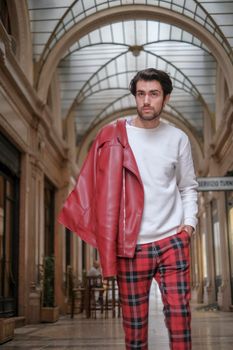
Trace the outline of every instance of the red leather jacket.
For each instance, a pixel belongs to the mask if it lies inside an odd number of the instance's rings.
[[[92,146],[79,175],[75,187],[67,199],[59,216],[59,222],[61,223],[80,236],[82,240],[98,248],[104,278],[117,275],[117,256],[122,257],[133,257],[135,250],[138,235],[141,222],[144,204],[144,197],[143,186],[135,159],[132,151],[128,143],[125,122],[121,120],[114,124],[108,125],[101,130]]]

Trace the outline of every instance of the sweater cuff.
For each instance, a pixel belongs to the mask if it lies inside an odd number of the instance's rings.
[[[185,218],[184,221],[184,225],[188,225],[193,227],[195,231],[197,224],[197,219],[195,218],[188,217],[190,218]]]

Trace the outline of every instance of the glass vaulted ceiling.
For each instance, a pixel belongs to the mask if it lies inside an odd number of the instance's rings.
[[[202,138],[204,113],[215,114],[215,89],[216,63],[211,53],[198,38],[182,29],[166,23],[146,20],[130,20],[126,21],[122,21],[100,27],[81,38],[69,49],[60,62],[58,68],[61,85],[62,114],[64,118],[72,112],[76,117],[78,140],[80,140],[89,127],[104,118],[122,110],[130,110],[135,104],[127,89],[130,80],[137,70],[150,66],[168,71],[173,79],[174,89],[167,111],[183,121]],[[233,1],[185,0],[168,1],[142,0],[75,0],[28,0],[28,5],[33,37],[34,57],[40,69],[56,43],[71,27],[83,19],[93,14],[111,7],[135,5],[157,6],[176,12],[194,20],[207,29],[220,43],[232,61],[233,33]]]
[[[78,117],[78,134],[82,134],[90,125],[111,113],[118,112],[119,108],[128,109],[136,104],[130,96],[128,88],[130,80],[137,70],[147,67],[156,67],[167,71],[171,76],[175,87],[169,105],[201,134],[203,127],[203,117],[204,107],[214,112],[216,63],[214,59],[200,41],[188,33],[173,26],[152,21],[137,21],[124,21],[105,26],[86,35],[79,42],[74,44],[59,65],[59,72],[61,84],[61,90],[63,105],[63,115],[74,111]]]

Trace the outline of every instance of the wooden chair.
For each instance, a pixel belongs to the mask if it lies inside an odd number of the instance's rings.
[[[105,297],[105,317],[108,318],[108,312],[111,311],[112,311],[112,317],[115,318],[116,316],[116,307],[117,309],[117,316],[120,317],[121,315],[121,310],[119,296],[118,287],[117,283],[116,278],[112,277],[114,278],[108,278],[105,283],[106,296]]]
[[[75,312],[80,313],[82,313],[84,309],[85,299],[85,293],[86,289],[80,285],[81,286],[72,289],[71,304],[71,318],[73,318],[75,313]]]
[[[75,313],[79,313],[83,312],[84,308],[85,292],[85,288],[80,280],[76,281],[76,279],[70,266],[68,266],[67,271],[67,291],[68,299],[70,302],[71,318],[73,318]]]
[[[97,311],[100,311],[102,315],[103,314],[104,308],[104,294],[105,290],[103,286],[102,275],[94,277],[95,276],[88,276],[86,277],[86,281],[85,288],[86,286],[85,300],[85,304],[86,314],[87,318],[94,317],[92,318],[97,318]]]

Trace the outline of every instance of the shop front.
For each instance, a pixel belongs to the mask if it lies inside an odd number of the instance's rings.
[[[17,315],[18,293],[18,274],[19,240],[19,188],[20,158],[20,154],[16,148],[0,133],[0,319]]]

